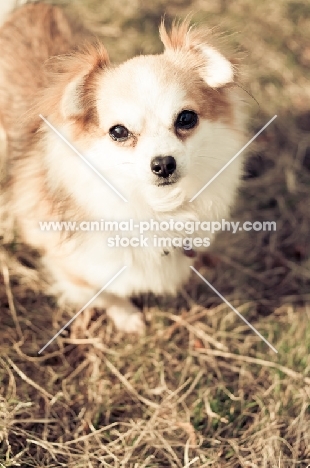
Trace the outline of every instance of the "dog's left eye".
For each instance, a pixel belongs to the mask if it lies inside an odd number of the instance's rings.
[[[197,122],[198,122],[198,118],[197,114],[193,111],[187,110],[185,110],[181,112],[180,113],[177,117],[175,124],[176,129],[180,130],[185,129],[183,130],[191,129],[196,126]]]
[[[125,127],[121,125],[118,125],[111,127],[109,131],[109,134],[113,140],[120,142],[125,141],[129,138],[130,134],[129,130]]]

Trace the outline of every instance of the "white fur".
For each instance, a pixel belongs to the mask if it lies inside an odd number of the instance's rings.
[[[213,88],[221,87],[227,83],[233,82],[233,68],[231,63],[221,54],[212,47],[204,45],[199,47],[199,48],[207,58],[207,64],[202,75],[208,85]]]

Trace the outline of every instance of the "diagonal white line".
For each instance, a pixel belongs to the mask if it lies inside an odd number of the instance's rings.
[[[91,169],[120,197],[124,202],[128,201],[108,180],[87,160],[67,139],[41,114],[39,114],[39,116],[56,134],[74,151]]]
[[[58,336],[76,319],[89,305],[92,302],[119,276],[127,267],[128,266],[124,266],[117,274],[102,287],[99,292],[98,292],[80,309],[54,336],[43,348],[42,347],[38,353],[39,354],[41,354]]]
[[[255,136],[247,142],[247,144],[242,147],[235,156],[232,157],[208,182],[208,183],[203,186],[191,199],[190,202],[193,202],[210,184],[228,167],[245,149],[263,132],[267,126],[269,126],[272,122],[274,120],[278,117],[276,115],[266,123],[259,132],[257,132]]]
[[[239,319],[240,318],[261,338],[275,353],[279,353],[278,352],[268,341],[261,333],[257,331],[255,327],[242,316],[239,311],[232,306],[218,291],[192,266],[189,267],[208,285],[225,303],[238,315]]]

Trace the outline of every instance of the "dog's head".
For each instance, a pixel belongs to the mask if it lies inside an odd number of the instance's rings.
[[[65,59],[57,59],[55,86],[51,116],[55,124],[63,128],[68,137],[103,175],[129,199],[143,198],[154,211],[174,211],[191,198],[235,153],[240,147],[240,124],[237,101],[234,96],[234,66],[217,49],[210,44],[207,35],[201,31],[190,28],[187,21],[178,26],[174,25],[170,33],[161,25],[160,34],[165,47],[164,54],[136,57],[118,66],[111,66],[103,46],[92,47]],[[230,174],[221,178],[221,184],[228,184],[237,178]],[[88,189],[98,192],[98,184],[94,182]]]

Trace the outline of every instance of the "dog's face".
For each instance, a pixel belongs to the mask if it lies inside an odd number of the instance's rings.
[[[136,57],[117,67],[110,67],[106,63],[94,70],[93,64],[87,74],[79,74],[67,84],[61,97],[61,115],[72,127],[76,121],[76,129],[73,138],[93,165],[129,198],[134,195],[143,196],[155,211],[172,211],[194,195],[233,155],[234,147],[230,142],[236,140],[237,125],[234,104],[230,95],[234,75],[231,63],[212,47],[201,42],[201,38],[190,32],[185,24],[178,29],[174,29],[170,36],[161,27],[161,35],[166,47],[165,53],[160,55]]]
[[[109,72],[103,74],[98,91],[98,105],[99,125],[103,130],[105,137],[102,142],[107,153],[112,155],[119,163],[128,165],[127,170],[138,183],[160,188],[171,186],[177,183],[188,174],[190,159],[190,153],[186,140],[192,138],[199,125],[199,110],[196,102],[190,96],[180,78],[175,80],[173,67],[161,56],[159,57],[138,57]],[[99,148],[102,143],[98,142]]]

